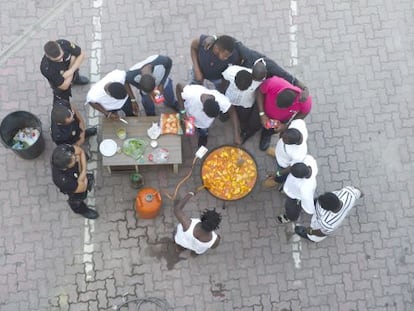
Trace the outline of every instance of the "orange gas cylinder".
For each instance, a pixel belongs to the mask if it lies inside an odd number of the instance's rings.
[[[162,204],[161,196],[159,191],[153,188],[143,188],[137,193],[136,200],[135,208],[137,213],[140,218],[146,219],[150,219],[155,218],[158,214]]]

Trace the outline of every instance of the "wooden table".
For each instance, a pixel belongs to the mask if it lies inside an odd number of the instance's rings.
[[[145,117],[144,115],[139,117],[125,117],[124,119],[128,121],[128,124],[125,124],[120,121],[114,121],[103,118],[102,127],[102,139],[112,139],[117,143],[118,147],[122,148],[124,141],[117,137],[116,130],[120,127],[124,127],[127,132],[127,138],[138,138],[145,139],[148,143],[143,156],[140,160],[137,161],[133,158],[122,153],[117,153],[113,156],[110,157],[102,156],[102,164],[108,168],[109,174],[114,170],[127,170],[132,168],[138,171],[138,166],[145,165],[173,165],[173,169],[174,173],[178,173],[178,164],[182,164],[182,156],[181,135],[161,135],[157,140],[159,148],[164,148],[168,150],[169,154],[167,162],[163,163],[155,163],[148,160],[148,155],[155,149],[150,146],[150,139],[147,134],[147,130],[151,127],[153,122],[159,122],[160,117],[158,116]]]

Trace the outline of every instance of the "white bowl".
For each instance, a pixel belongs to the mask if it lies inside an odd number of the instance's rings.
[[[155,140],[151,140],[150,144],[152,148],[156,148],[158,146],[158,142]]]

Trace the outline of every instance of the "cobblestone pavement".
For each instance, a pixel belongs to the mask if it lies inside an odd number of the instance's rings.
[[[128,292],[130,298],[158,297],[167,301],[176,310],[414,310],[413,194],[414,114],[413,98],[414,72],[414,2],[410,0],[343,1],[339,0],[165,1],[102,0],[88,1],[9,1],[1,0],[0,117],[19,109],[33,112],[43,121],[46,151],[36,160],[24,161],[6,148],[0,148],[0,310],[108,310],[122,302],[122,295]],[[362,188],[365,195],[337,233],[319,244],[312,244],[294,237],[292,225],[278,225],[274,219],[281,211],[283,199],[279,193],[264,191],[257,186],[249,197],[237,202],[224,204],[203,191],[185,208],[195,216],[206,207],[217,207],[224,215],[221,227],[222,243],[217,249],[196,258],[184,253],[177,255],[171,242],[171,233],[176,223],[171,210],[171,201],[165,198],[161,215],[153,220],[136,219],[133,204],[136,191],[130,187],[127,174],[109,174],[103,170],[96,152],[91,168],[97,172],[98,184],[90,201],[100,213],[99,219],[90,223],[72,213],[51,181],[49,159],[53,146],[48,132],[52,93],[39,71],[43,43],[50,39],[67,38],[80,44],[89,55],[81,70],[95,81],[114,68],[124,69],[153,53],[167,54],[173,58],[172,78],[185,83],[191,65],[190,41],[202,33],[228,33],[272,57],[309,86],[315,105],[307,121],[310,133],[309,147],[319,164],[318,193],[351,184]],[[195,140],[183,137],[184,162],[176,176],[170,168],[160,167],[142,169],[146,185],[170,192],[190,168],[196,145]],[[231,124],[215,122],[208,147],[232,142]],[[261,180],[272,166],[272,160],[258,150],[258,135],[245,144],[257,160]],[[88,86],[74,88],[73,102],[82,109]],[[182,194],[200,183],[198,162],[191,180],[182,187]],[[306,223],[310,217],[303,216],[299,222]],[[85,110],[92,123],[97,120]]]

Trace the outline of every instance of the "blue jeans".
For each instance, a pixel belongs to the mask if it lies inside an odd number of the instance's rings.
[[[196,131],[198,135],[198,147],[202,146],[201,145],[205,146],[207,145],[208,135],[208,128],[196,128]]]
[[[196,84],[205,86],[204,85],[204,80],[203,82],[197,81],[195,79],[194,69],[192,68],[190,72],[190,74],[189,81],[190,79],[190,84]],[[220,88],[222,83],[222,79],[211,80],[207,79],[205,80],[207,80],[214,84],[214,85],[216,89],[217,90],[221,92]]]
[[[202,137],[204,137],[208,136],[208,128],[196,128],[197,134]]]
[[[173,88],[173,83],[171,79],[169,78],[168,77],[164,86],[164,93],[163,93],[165,101],[164,102],[165,105],[177,111],[178,111],[178,105],[176,100],[175,99]],[[141,92],[140,92],[142,100],[142,104],[144,108],[145,112],[147,116],[155,116],[155,107],[154,103],[149,95],[145,93]]]
[[[124,111],[125,115],[128,116],[134,116],[132,106],[131,99],[129,96],[123,106],[119,109],[115,110],[109,110],[109,112],[116,112],[120,110]]]

